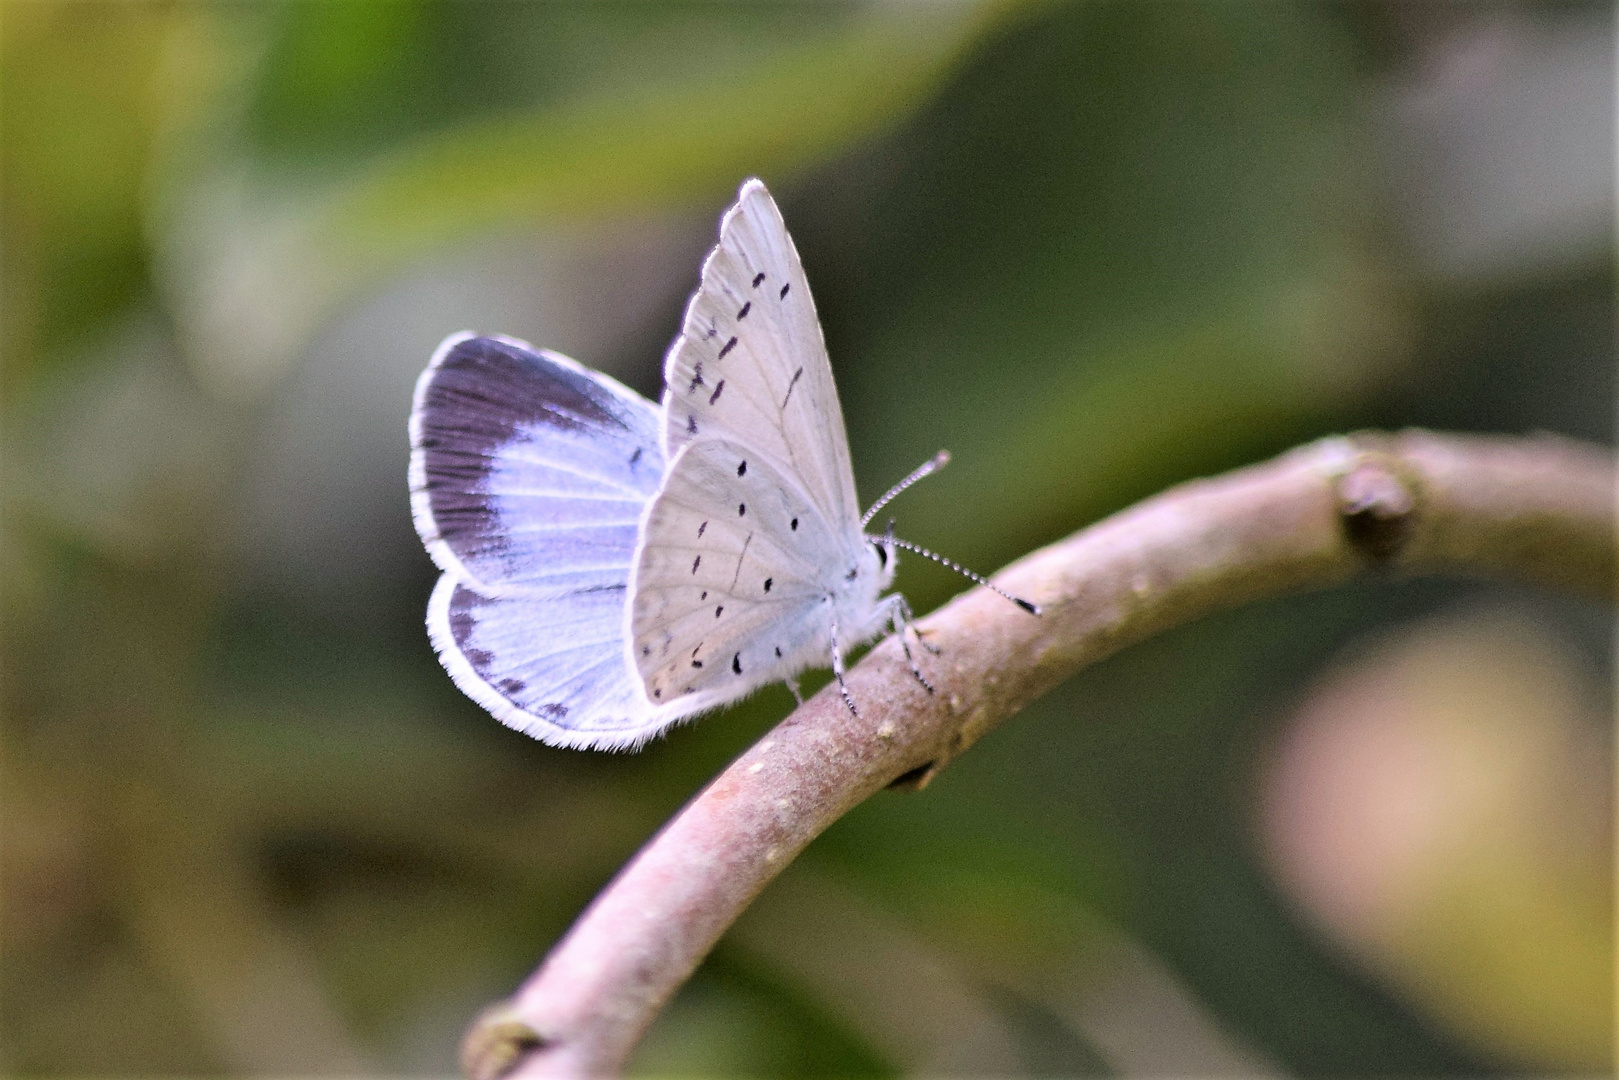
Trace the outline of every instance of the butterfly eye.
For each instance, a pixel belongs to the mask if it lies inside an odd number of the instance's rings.
[[[879,559],[880,568],[886,568],[888,556],[885,546],[879,543],[874,542],[871,546],[873,547]]]

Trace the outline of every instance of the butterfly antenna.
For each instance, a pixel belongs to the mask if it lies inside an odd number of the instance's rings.
[[[902,492],[921,479],[943,468],[951,460],[948,450],[941,450],[935,456],[915,470],[887,491],[861,518],[862,529],[873,519],[880,510]]]
[[[911,542],[894,537],[891,530],[881,536],[867,537],[874,542],[890,544],[928,558],[993,591],[1031,614],[1040,615],[1041,611],[1037,605],[1008,593],[980,575],[949,559]]]

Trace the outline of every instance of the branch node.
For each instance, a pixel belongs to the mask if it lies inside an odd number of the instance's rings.
[[[939,769],[939,762],[935,760],[916,767],[901,774],[891,781],[887,786],[891,790],[904,790],[917,791],[925,788]]]
[[[1337,480],[1338,505],[1346,538],[1350,545],[1373,562],[1386,563],[1399,554],[1412,534],[1417,501],[1411,488],[1388,463],[1371,457],[1362,460]]]
[[[461,1048],[461,1064],[464,1074],[472,1080],[498,1080],[509,1073],[529,1054],[543,1047],[546,1041],[534,1028],[513,1014],[511,1002],[503,1002],[485,1010],[468,1031]]]

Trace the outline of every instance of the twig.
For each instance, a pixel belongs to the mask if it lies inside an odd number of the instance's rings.
[[[1400,574],[1448,573],[1516,579],[1612,601],[1616,593],[1613,461],[1599,449],[1548,436],[1521,440],[1409,433],[1325,439],[1259,465],[1171,489],[1015,563],[996,577],[1001,586],[1040,605],[1044,616],[1032,617],[981,587],[966,593],[920,623],[943,654],[930,668],[937,695],[918,687],[892,638],[878,646],[847,676],[862,713],[856,719],[831,690],[814,696],[710,783],[616,877],[511,999],[486,1011],[467,1036],[462,1062],[471,1078],[589,1076],[616,1072],[657,1012],[748,904],[813,838],[855,805],[887,785],[921,786],[986,732],[1079,670],[1131,644],[1204,615],[1267,597],[1335,584],[1369,568]]]

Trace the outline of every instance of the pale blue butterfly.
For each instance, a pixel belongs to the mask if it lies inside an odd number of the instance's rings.
[[[675,723],[738,700],[764,684],[786,680],[829,660],[842,687],[843,651],[908,624],[910,612],[901,594],[882,595],[893,579],[899,547],[939,558],[890,534],[867,535],[863,527],[890,498],[948,460],[941,453],[860,515],[845,430],[820,327],[796,250],[763,183],[749,179],[726,214],[665,365],[662,407],[565,357],[510,338],[456,334],[442,344],[418,382],[410,424],[412,506],[418,532],[443,573],[429,604],[427,629],[456,685],[504,723],[554,745],[604,749],[634,748]],[[929,687],[904,644],[917,680]]]

